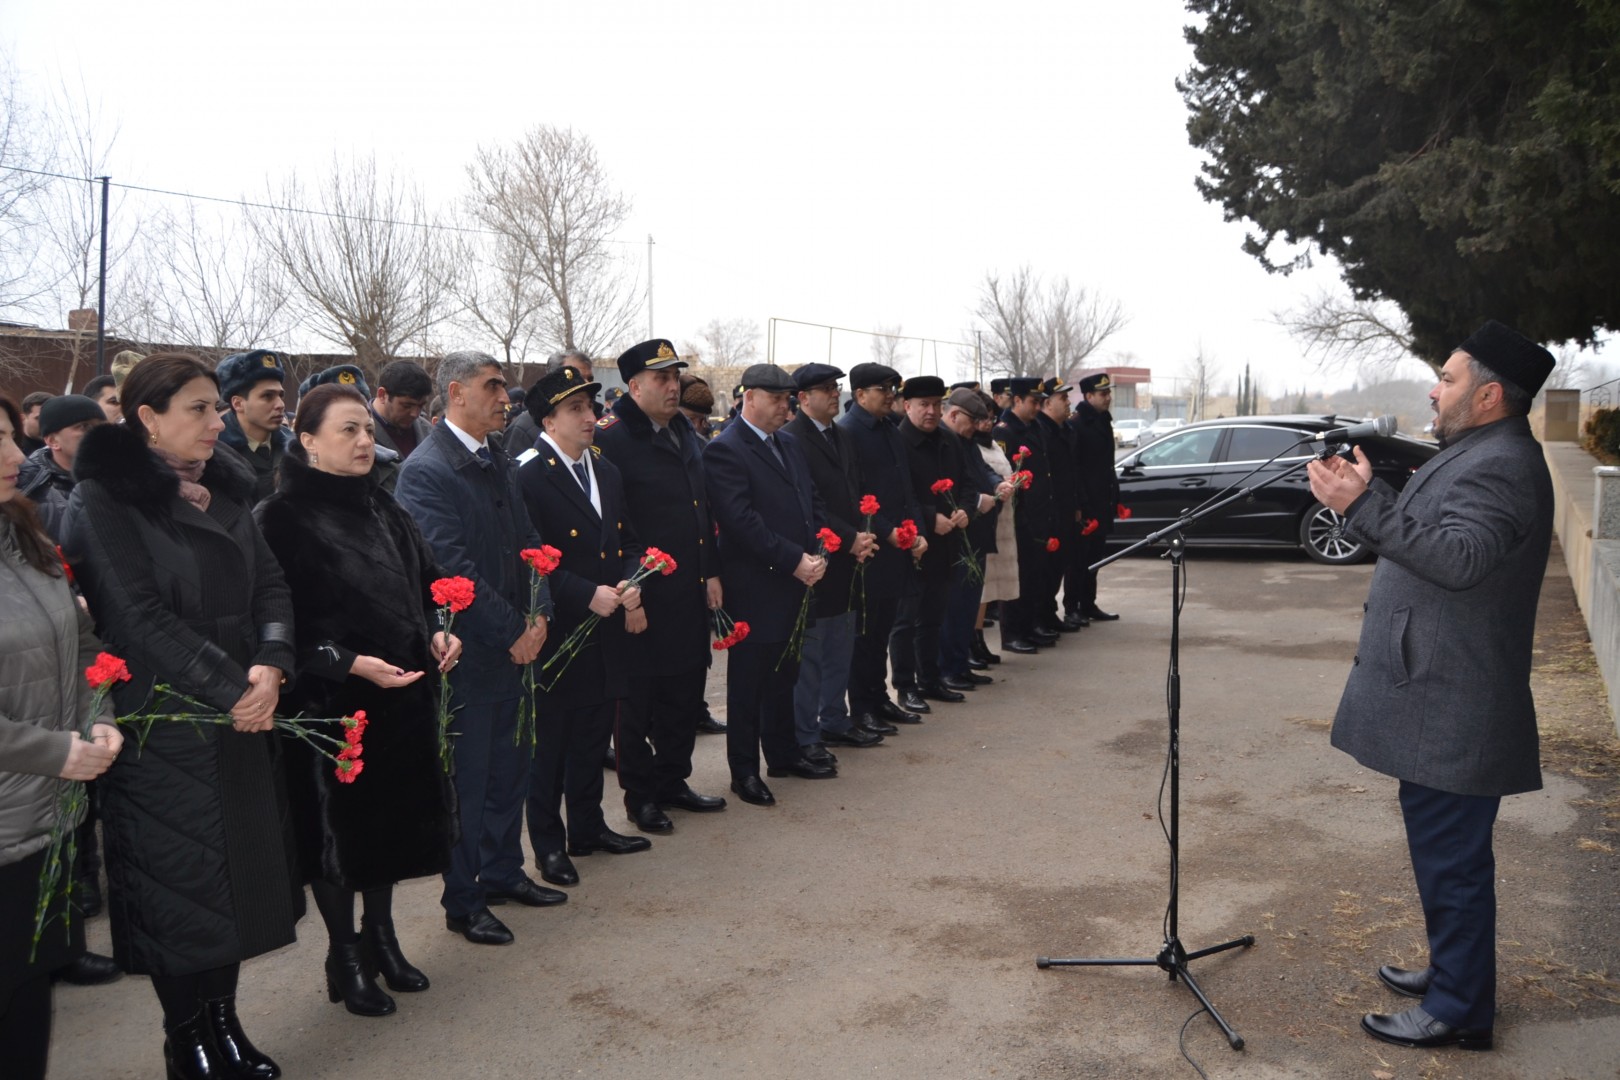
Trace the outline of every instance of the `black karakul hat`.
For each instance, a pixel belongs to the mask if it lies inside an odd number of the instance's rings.
[[[906,380],[901,387],[901,396],[906,399],[935,397],[943,398],[947,392],[946,385],[941,377],[933,375],[919,375]]]
[[[593,396],[602,384],[592,381],[587,381],[581,373],[572,367],[562,367],[543,376],[533,384],[524,399],[524,406],[537,423],[552,412],[558,404],[572,395],[583,393]]]
[[[672,343],[666,339],[653,339],[633,346],[618,357],[617,364],[621,378],[627,383],[635,375],[648,370],[660,370],[673,367],[686,367],[687,363],[680,359]]]
[[[870,362],[854,365],[849,374],[850,384],[852,391],[891,384],[897,388],[903,380],[898,371],[886,365]]]
[[[824,363],[809,363],[796,370],[792,376],[798,390],[803,391],[828,382],[843,378],[845,374],[840,368]]]
[[[1456,348],[1466,353],[1496,374],[1533,396],[1538,392],[1555,367],[1556,360],[1548,350],[1498,321],[1489,320]]]

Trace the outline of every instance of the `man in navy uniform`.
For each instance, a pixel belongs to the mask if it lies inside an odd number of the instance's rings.
[[[1047,595],[1047,546],[1056,533],[1057,515],[1051,456],[1036,420],[1044,397],[1039,379],[1019,377],[1008,380],[1009,403],[991,437],[1000,444],[1015,469],[1032,473],[1031,485],[1017,495],[1014,520],[1019,572],[1019,598],[1001,603],[1000,631],[1003,651],[1018,654],[1033,654],[1041,647],[1056,644],[1056,635],[1039,629],[1035,624],[1040,598]],[[1021,462],[1017,459],[1022,449],[1029,450]]]
[[[730,593],[730,615],[751,625],[749,637],[731,647],[727,673],[727,754],[734,792],[751,805],[772,805],[776,799],[758,774],[762,748],[769,775],[822,779],[837,775],[834,767],[810,761],[799,752],[794,730],[793,690],[800,663],[789,647],[806,589],[816,586],[826,572],[826,559],[818,553],[817,531],[826,518],[795,436],[781,432],[789,417],[789,395],[797,388],[788,374],[775,365],[755,364],[744,371],[738,418],[704,448],[705,478],[717,525]]]
[[[1080,534],[1077,470],[1071,432],[1067,424],[1071,414],[1070,394],[1075,387],[1054,376],[1041,383],[1042,403],[1036,420],[1043,442],[1048,448],[1054,516],[1054,535],[1059,541],[1058,550],[1041,552],[1044,563],[1045,585],[1035,610],[1035,626],[1051,634],[1078,632],[1082,627],[1081,615],[1074,611],[1059,617],[1058,594],[1064,583],[1064,569],[1072,555]]]
[[[281,354],[261,349],[227,356],[216,368],[220,397],[229,406],[224,416],[225,427],[218,439],[249,463],[255,473],[255,499],[262,500],[274,491],[276,473],[293,433],[282,425],[285,415],[285,375]]]
[[[522,816],[531,762],[530,747],[515,745],[524,668],[536,659],[546,639],[552,606],[548,587],[539,590],[539,617],[529,621],[530,577],[519,551],[542,544],[525,511],[515,469],[494,435],[503,429],[508,400],[499,363],[486,353],[459,350],[441,358],[437,372],[438,391],[446,403],[444,418],[401,468],[396,499],[415,519],[444,573],[473,580],[476,599],[456,617],[455,627],[464,644],[463,659],[450,671],[454,773],[461,827],[441,896],[448,928],[479,944],[509,944],[514,935],[488,908],[511,899],[532,907],[564,902],[567,895],[538,885],[523,873]]]
[[[527,806],[530,842],[545,881],[570,886],[580,879],[570,856],[631,853],[650,849],[650,840],[618,834],[607,826],[602,812],[603,774],[601,763],[627,690],[626,632],[646,629],[639,588],[627,587],[638,568],[643,549],[628,532],[622,482],[617,469],[592,445],[597,421],[592,401],[600,384],[586,380],[574,367],[563,367],[540,378],[527,393],[524,406],[540,430],[534,446],[518,456],[519,480],[528,512],[546,542],[560,551],[559,565],[548,577],[556,614],[535,677],[540,690],[535,707],[535,754]],[[556,658],[559,644],[593,615],[600,619],[585,645],[572,660]],[[559,811],[566,800],[566,829]]]
[[[921,510],[912,491],[909,461],[896,426],[888,421],[901,381],[898,371],[881,364],[865,363],[854,366],[849,374],[854,403],[836,423],[853,452],[862,477],[862,496],[873,495],[880,505],[872,526],[879,540],[878,550],[856,586],[855,605],[863,605],[850,671],[849,709],[858,724],[889,736],[899,731],[895,724],[921,724],[919,712],[900,708],[888,695],[889,641],[899,603],[914,573],[913,556],[920,557],[927,549]],[[920,530],[912,551],[901,550],[898,529],[908,519]]]
[[[686,366],[667,339],[655,339],[635,345],[618,358],[618,371],[629,389],[599,421],[595,444],[623,477],[629,526],[643,545],[659,548],[677,560],[674,574],[647,579],[641,591],[648,629],[630,637],[629,699],[620,713],[616,734],[618,775],[628,815],[643,832],[666,833],[675,827],[665,811],[673,807],[694,813],[724,810],[726,799],[694,792],[688,782],[697,730],[708,714],[703,693],[712,653],[709,643],[710,612],[722,606],[720,567],[702,462],[703,444],[679,409],[679,372]]]
[[[1363,1030],[1384,1042],[1424,1049],[1448,1045],[1490,1050],[1495,1016],[1495,867],[1491,836],[1502,796],[1541,789],[1538,731],[1530,682],[1537,606],[1552,539],[1553,493],[1549,470],[1526,417],[1533,398],[1555,366],[1547,349],[1492,320],[1457,347],[1446,362],[1430,395],[1440,449],[1398,493],[1379,479],[1359,446],[1353,464],[1338,457],[1308,465],[1312,493],[1345,518],[1345,533],[1379,555],[1366,603],[1357,655],[1334,722],[1331,742],[1369,769],[1395,777],[1429,942],[1429,967],[1415,971],[1385,966],[1377,975],[1395,993],[1423,999],[1420,1008],[1362,1017]]]
[[[795,727],[801,753],[813,762],[836,765],[836,759],[824,744],[864,748],[882,743],[883,736],[853,721],[846,701],[859,613],[851,602],[851,588],[857,566],[877,551],[876,534],[866,530],[859,508],[861,477],[848,436],[837,427],[842,370],[829,365],[811,362],[793,372],[800,412],[783,430],[795,437],[803,451],[814,485],[827,514],[827,526],[839,535],[840,549],[828,557],[828,571],[814,592],[813,623],[805,631],[800,673],[794,692]]]
[[[1111,419],[1112,383],[1107,373],[1086,376],[1077,383],[1083,400],[1076,406],[1069,423],[1075,457],[1080,516],[1080,535],[1065,569],[1065,608],[1084,624],[1118,620],[1118,614],[1106,612],[1097,605],[1097,573],[1086,569],[1106,555],[1106,542],[1121,503],[1119,481],[1114,466],[1115,443]]]

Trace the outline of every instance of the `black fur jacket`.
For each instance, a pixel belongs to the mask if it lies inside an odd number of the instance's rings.
[[[358,890],[443,871],[457,830],[452,787],[440,764],[437,747],[438,672],[429,648],[435,611],[429,589],[439,573],[421,533],[405,511],[367,477],[340,476],[311,469],[295,450],[282,459],[280,488],[255,511],[268,544],[282,566],[292,593],[300,676],[282,701],[308,716],[339,717],[364,709],[370,722],[363,738],[363,773],[352,783],[337,783],[331,763],[298,744],[288,756],[290,785],[302,874]],[[406,686],[387,690],[347,672],[356,656],[373,656],[423,677]]]

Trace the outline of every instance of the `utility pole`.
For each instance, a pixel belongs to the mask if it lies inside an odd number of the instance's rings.
[[[647,305],[648,309],[648,339],[655,338],[653,300],[653,262],[652,258],[654,242],[653,236],[649,233],[647,238],[648,250],[648,259],[647,263],[648,275]]]
[[[105,352],[105,325],[107,254],[108,242],[107,235],[109,208],[109,176],[97,177],[101,184],[101,212],[98,293],[97,318],[97,376],[107,374]]]

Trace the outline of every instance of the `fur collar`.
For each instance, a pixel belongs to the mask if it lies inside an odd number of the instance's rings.
[[[179,496],[179,479],[128,426],[118,423],[94,426],[84,437],[75,460],[74,477],[79,482],[93,480],[102,484],[117,501],[133,504],[163,503]],[[255,477],[250,465],[228,447],[216,446],[215,453],[206,466],[201,481],[211,492],[240,502],[253,503]]]
[[[289,497],[335,503],[346,506],[364,507],[374,500],[377,487],[373,480],[376,469],[364,476],[348,476],[326,473],[310,466],[299,454],[290,453],[282,459],[278,491]]]

